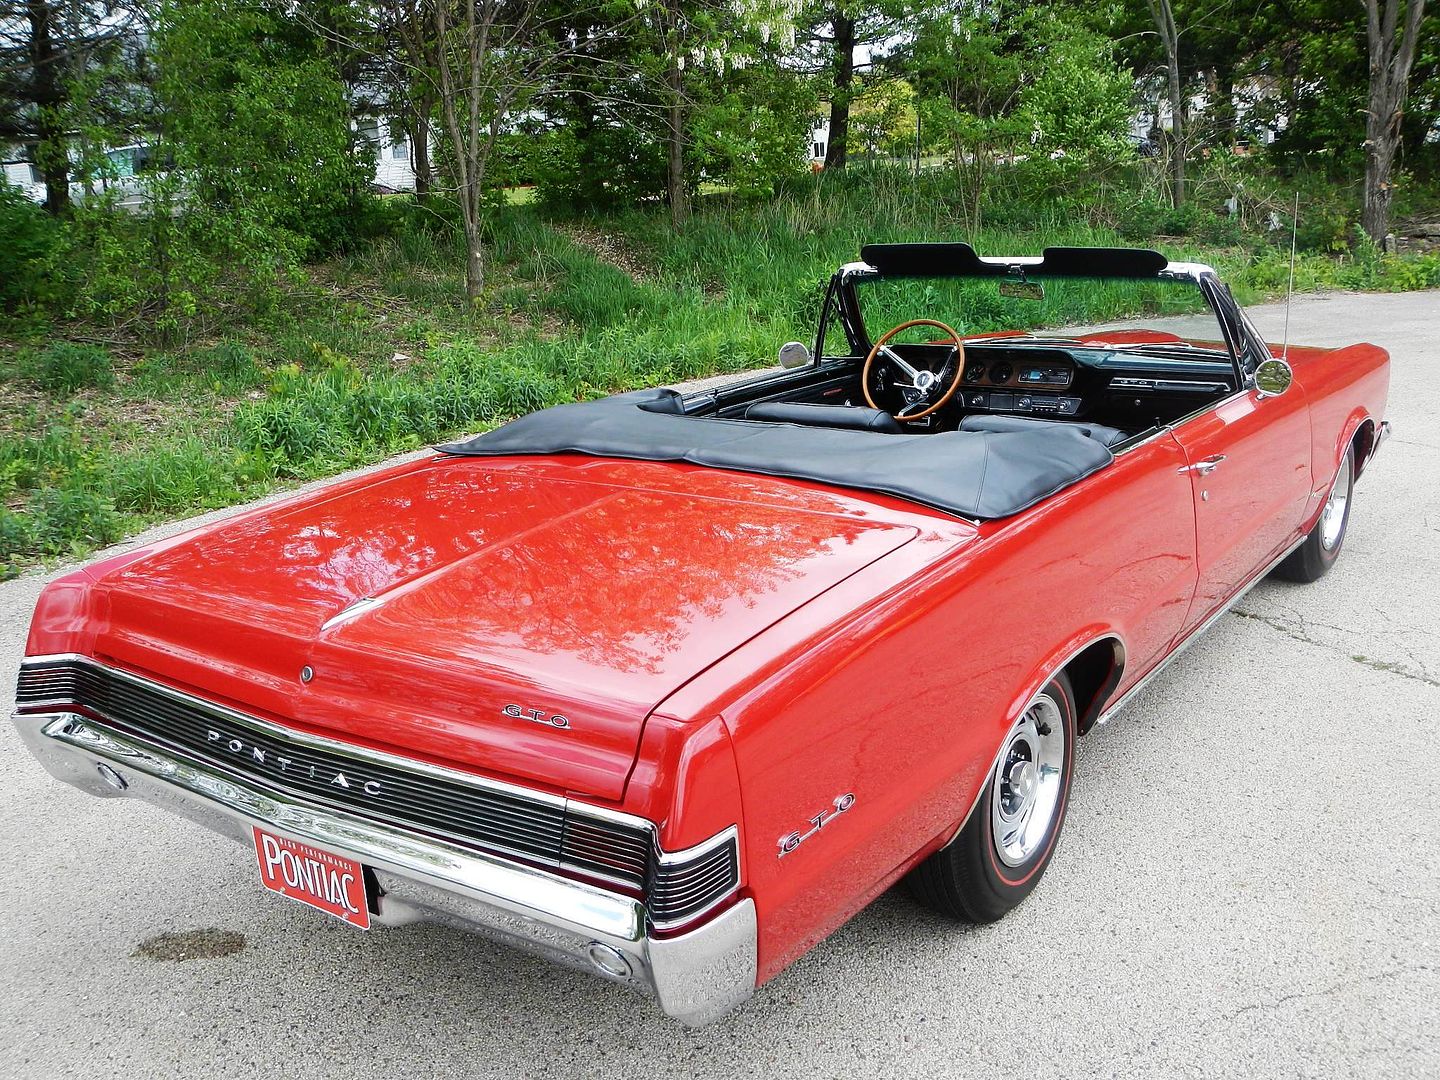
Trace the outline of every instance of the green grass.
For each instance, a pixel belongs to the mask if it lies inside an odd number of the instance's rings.
[[[247,499],[294,480],[316,477],[482,428],[551,404],[771,363],[778,342],[812,339],[825,281],[867,241],[970,240],[983,253],[1035,253],[1048,244],[1111,245],[1135,242],[1066,208],[1031,208],[1028,220],[967,236],[960,211],[938,183],[909,184],[879,176],[864,183],[815,180],[760,206],[709,196],[682,234],[673,233],[661,208],[584,224],[619,244],[634,275],[583,245],[531,207],[511,205],[493,224],[485,305],[468,312],[461,303],[463,247],[447,220],[412,212],[395,229],[315,271],[277,310],[240,319],[211,339],[162,348],[140,339],[105,348],[28,339],[0,354],[0,577],[46,557],[81,555],[153,521]],[[1306,254],[1296,267],[1299,288],[1415,288],[1440,285],[1440,256],[1399,261],[1365,254],[1345,259]],[[1208,247],[1184,240],[1161,244],[1170,257],[1202,259],[1220,267],[1245,302],[1284,290],[1289,253],[1261,245]],[[1138,314],[1134,291],[1095,286],[1080,297],[1087,322]],[[966,331],[1011,328],[1013,310],[981,303],[966,314]],[[1058,314],[1046,303],[1020,316],[1033,325],[1053,324]]]

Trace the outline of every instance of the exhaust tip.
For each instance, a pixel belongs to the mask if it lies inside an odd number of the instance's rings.
[[[587,954],[591,964],[602,974],[613,978],[628,979],[632,973],[631,965],[623,953],[612,947],[600,942],[592,942],[587,949]]]

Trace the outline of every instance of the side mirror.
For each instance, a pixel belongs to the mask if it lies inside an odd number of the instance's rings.
[[[781,367],[787,369],[797,369],[811,364],[814,360],[806,344],[796,341],[784,343],[780,348],[778,354],[778,362]]]
[[[1262,397],[1280,396],[1289,388],[1293,380],[1293,372],[1289,365],[1283,360],[1271,358],[1261,362],[1257,367],[1254,374],[1254,383],[1256,389]]]

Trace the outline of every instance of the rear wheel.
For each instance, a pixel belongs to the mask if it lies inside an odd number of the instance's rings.
[[[1312,582],[1325,575],[1338,558],[1345,538],[1353,495],[1354,469],[1353,448],[1349,448],[1344,455],[1319,519],[1300,546],[1276,568],[1275,575],[1283,579],[1304,583]]]
[[[978,923],[995,921],[1019,904],[1033,890],[1048,865],[1065,818],[1072,775],[1076,730],[1074,696],[1067,676],[1062,672],[1034,698],[1009,730],[983,794],[956,839],[913,870],[907,880],[912,894],[928,907],[953,918]]]

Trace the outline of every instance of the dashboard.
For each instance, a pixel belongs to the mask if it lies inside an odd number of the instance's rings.
[[[1068,354],[1051,349],[1033,349],[997,348],[987,346],[968,349],[961,384],[957,396],[967,409],[1008,412],[1049,413],[1060,415],[1077,415],[1081,404],[1080,396],[1065,393],[1076,381],[1077,364]]]
[[[1172,420],[1231,392],[1234,376],[1229,359],[1207,354],[1162,355],[1149,351],[1142,353],[1098,346],[1073,348],[984,342],[967,345],[959,384],[951,406],[916,427],[938,429],[957,423],[960,415],[981,412],[1084,419],[1137,429]],[[896,346],[913,361],[937,371],[950,348],[931,343]],[[894,375],[881,366],[873,387],[877,400],[892,400],[895,393],[886,386]]]

